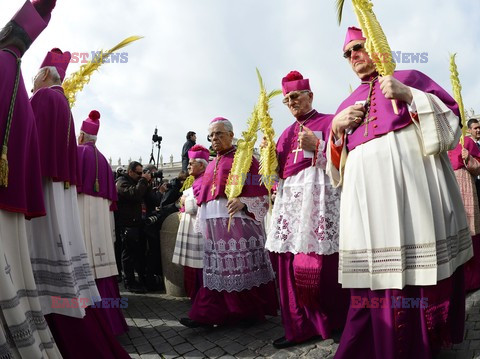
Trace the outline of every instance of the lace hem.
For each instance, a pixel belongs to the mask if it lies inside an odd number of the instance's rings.
[[[263,221],[263,219],[266,215],[268,211],[268,196],[262,196],[260,197],[239,197],[239,200],[246,205],[247,211],[253,214],[255,219],[259,222]]]
[[[211,290],[231,292],[240,292],[244,290],[249,290],[255,287],[259,287],[274,280],[273,276],[269,269],[267,268],[255,273],[251,273],[240,275],[235,275],[222,277],[210,274],[204,274],[203,277],[205,287]]]
[[[339,226],[340,192],[327,183],[324,172],[321,168],[309,168],[296,175],[280,181],[273,210],[271,224],[267,237],[266,248],[272,252],[283,253],[290,252],[295,254],[300,253],[312,253],[329,255],[339,251]]]
[[[234,217],[231,223],[230,231],[227,230],[228,218],[207,219],[207,230],[204,245],[203,275],[205,287],[220,291],[225,290],[229,292],[247,290],[255,286],[267,283],[274,278],[273,270],[268,253],[264,247],[265,236],[263,226],[254,220]]]

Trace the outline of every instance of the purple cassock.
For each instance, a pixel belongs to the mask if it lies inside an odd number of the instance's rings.
[[[272,228],[268,233],[267,247],[270,252],[277,274],[283,325],[285,330],[285,337],[288,341],[299,343],[319,335],[324,339],[330,338],[333,330],[343,328],[348,307],[348,291],[342,289],[338,281],[338,253],[324,254],[318,254],[313,249],[308,253],[292,251],[282,252],[271,251],[280,237],[278,233],[272,233]],[[318,113],[315,109],[299,118],[281,134],[277,142],[277,156],[279,164],[279,177],[283,180],[296,175],[302,171],[312,166],[312,158],[304,158],[304,151],[299,152],[295,161],[294,151],[298,145],[298,135],[300,131],[300,124],[312,131],[325,142],[330,131],[333,115]],[[284,224],[277,224],[277,231],[280,227],[298,230],[303,230],[301,225],[284,213],[277,217],[275,208],[271,219]],[[315,237],[317,241],[329,235],[319,227]],[[326,216],[325,203],[315,205],[323,209],[320,213]],[[318,161],[324,160],[324,156],[320,152]],[[321,183],[316,183],[317,187],[324,187]],[[328,190],[332,192],[329,182]],[[336,224],[331,226],[337,229]],[[317,228],[311,223],[312,228]],[[323,188],[324,194],[327,189]],[[338,232],[336,236],[338,242]]]
[[[273,272],[268,254],[264,247],[265,234],[262,223],[257,221],[257,214],[241,211],[233,216],[230,231],[227,230],[227,225],[225,185],[233,162],[235,151],[233,148],[217,154],[217,160],[210,163],[205,172],[197,201],[200,207],[196,219],[207,227],[202,230],[205,240],[205,247],[203,277],[203,287],[198,291],[189,314],[190,318],[203,324],[232,324],[243,320],[250,321],[264,320],[266,315],[277,315],[278,305],[274,282]],[[244,198],[249,210],[255,207],[254,202],[263,206],[264,198],[268,193],[264,186],[259,185],[258,161],[253,157],[251,168],[244,179],[245,183],[239,198]],[[214,212],[222,212],[225,214],[201,218],[210,205],[214,207]]]
[[[465,167],[465,165],[461,155],[462,151],[462,146],[460,142],[454,150],[447,152],[451,163],[454,170],[457,170]],[[470,137],[464,137],[464,148],[468,150],[469,154],[475,158],[480,161],[480,150],[474,140]]]
[[[77,146],[75,132],[74,122],[67,99],[61,86],[53,86],[49,88],[42,88],[35,92],[30,100],[35,116],[39,139],[43,139],[40,144],[41,168],[42,177],[50,177],[55,182],[68,182],[73,185],[80,185],[77,170]]]
[[[77,193],[84,193],[91,196],[104,198],[112,201],[112,205],[111,209],[115,210],[118,198],[112,171],[108,162],[102,153],[98,150],[93,142],[88,142],[78,146],[78,172],[81,179],[77,185]],[[98,192],[96,186],[98,180]]]
[[[350,306],[346,324],[335,358],[405,358],[413,354],[417,357],[430,358],[445,343],[457,343],[462,341],[465,309],[464,278],[463,267],[459,267],[452,276],[440,281],[434,286],[406,286],[402,289],[373,290],[369,289],[351,289],[351,298],[360,298],[365,302],[357,306]],[[369,112],[364,121],[346,138],[348,151],[354,151],[357,146],[380,137],[390,132],[400,130],[413,123],[407,103],[397,101],[398,115],[393,113],[391,100],[382,95],[377,77],[379,75],[375,73],[367,78],[362,79],[360,86],[339,106],[337,113],[359,101],[367,102],[371,87]],[[443,89],[425,74],[415,70],[401,70],[394,73],[395,78],[407,86],[436,95],[455,115],[459,115],[458,106],[454,99]],[[408,300],[419,299],[428,301],[428,307],[424,308],[384,305],[377,304],[388,301],[393,297]]]
[[[468,150],[470,156],[474,157],[474,160],[469,160],[468,166],[466,167],[461,155],[462,151],[462,146],[460,142],[456,148],[448,153],[449,158],[455,173],[469,223],[474,255],[464,266],[465,278],[465,290],[468,292],[480,289],[480,205],[478,202],[478,195],[475,183],[477,177],[480,170],[480,149],[471,137],[464,137],[464,148]]]
[[[38,135],[41,140],[39,148],[41,160],[41,173],[43,177],[51,178],[53,182],[63,182],[82,187],[82,177],[79,172],[78,161],[78,153],[74,122],[68,101],[61,86],[56,85],[48,88],[41,88],[34,93],[30,100],[35,116]],[[73,359],[91,357],[112,358],[129,358],[128,354],[116,339],[113,333],[104,308],[95,308],[88,307],[84,318],[77,318],[54,313],[45,316],[57,344],[63,356]],[[50,56],[52,52],[60,54],[60,50],[54,48],[48,55],[42,66],[55,66],[62,80],[71,55],[66,52],[64,57],[58,58]],[[107,293],[110,298],[119,297],[119,292],[112,288],[113,282],[100,282],[100,289]],[[71,334],[71,328],[75,328],[75,331],[81,340]],[[79,218],[72,218],[72,222],[79,222]],[[80,257],[86,256],[86,253],[81,253]],[[107,188],[105,194],[109,195]]]
[[[29,102],[22,75],[20,74],[19,85],[17,93],[8,141],[8,159],[9,175],[7,187],[0,187],[0,209],[12,212],[22,213],[28,218],[36,217],[45,215],[41,176],[37,175],[41,172],[38,141],[33,111]],[[0,91],[2,95],[0,99],[0,119],[7,119],[17,70],[17,59],[12,53],[2,50],[0,54]],[[4,138],[6,126],[6,121],[1,120],[0,125],[0,139]],[[13,47],[7,48],[20,58],[20,53]]]
[[[333,118],[333,115],[319,113],[315,110],[313,110],[308,113],[298,118],[296,122],[287,128],[278,139],[276,148],[278,157],[279,169],[279,177],[283,179],[290,177],[311,166],[312,166],[312,158],[304,158],[304,151],[299,152],[295,162],[295,155],[293,151],[298,147],[298,135],[300,131],[300,123],[312,131],[321,131],[323,135],[322,141],[326,141],[326,137],[330,132],[331,123]]]
[[[199,195],[197,198],[197,202],[199,206],[202,204],[221,197],[226,197],[225,192],[225,187],[233,162],[235,151],[228,150],[223,152],[228,154],[223,155],[219,153],[221,157],[217,166],[217,170],[215,172],[215,161],[213,161],[208,165],[203,177],[203,179]],[[239,197],[254,197],[268,195],[267,189],[263,186],[259,185],[260,175],[258,174],[259,166],[258,160],[253,158],[250,170],[245,178],[245,183]],[[215,189],[212,195],[212,187],[215,182]],[[237,180],[241,181],[242,177]]]
[[[78,165],[81,185],[77,185],[77,192],[96,197],[100,197],[111,201],[111,210],[116,210],[116,203],[118,199],[112,170],[103,154],[98,151],[93,142],[88,142],[78,146]],[[103,315],[105,320],[110,326],[114,335],[120,335],[127,331],[128,327],[121,309],[113,307],[111,308],[96,308],[91,310],[98,312],[98,316]],[[97,278],[95,280],[99,293],[102,298],[121,298],[119,291],[116,275],[111,277]]]
[[[366,102],[369,96],[370,86],[373,81],[373,86],[370,98],[370,107],[367,119],[347,137],[347,147],[349,151],[362,144],[384,135],[389,132],[399,130],[406,127],[412,123],[408,106],[405,102],[397,101],[398,115],[393,113],[391,100],[385,98],[381,91],[377,72],[364,79],[363,78],[360,86],[356,88],[348,98],[342,102],[337,111],[337,114],[347,107],[353,105],[359,101]],[[435,95],[458,116],[459,115],[458,106],[453,98],[442,88],[426,75],[416,70],[401,70],[395,72],[393,76],[398,80],[407,86],[415,88],[424,92],[431,93]]]

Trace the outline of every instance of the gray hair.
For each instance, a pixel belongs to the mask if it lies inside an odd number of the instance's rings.
[[[61,84],[62,82],[59,74],[57,70],[54,66],[46,66],[41,69],[41,71],[45,72],[48,68],[49,72],[49,78],[56,84]]]
[[[208,163],[205,159],[201,158],[194,158],[196,159],[191,159],[198,163],[200,163],[204,165],[204,169],[206,169],[208,165]]]
[[[94,142],[94,144],[97,140],[97,136],[96,135],[92,135],[85,132],[81,130],[80,133],[84,135],[83,136],[84,142]]]
[[[232,123],[228,120],[226,119],[222,119],[224,120],[219,120],[215,122],[211,123],[210,124],[208,129],[210,132],[211,127],[215,124],[219,123],[223,123],[226,130],[233,133],[233,127]]]

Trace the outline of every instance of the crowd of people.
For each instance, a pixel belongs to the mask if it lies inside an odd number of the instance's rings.
[[[480,125],[478,119],[469,120],[468,127],[471,134],[460,145],[461,126],[457,103],[445,90],[421,72],[409,70],[395,72],[393,76],[379,76],[364,47],[366,39],[359,28],[349,27],[343,48],[345,56],[361,83],[340,105],[335,114],[322,114],[313,108],[313,93],[309,81],[297,71],[291,71],[282,79],[283,101],[293,117],[292,124],[282,132],[277,142],[278,175],[271,216],[266,220],[269,198],[262,184],[246,181],[239,197],[229,199],[225,190],[237,148],[233,144],[234,132],[231,122],[222,117],[211,120],[208,136],[216,153],[208,164],[209,150],[196,144],[188,151],[189,173],[195,178],[192,187],[183,193],[181,216],[173,262],[184,266],[185,289],[193,304],[188,316],[179,321],[190,328],[229,324],[253,324],[280,312],[286,334],[272,342],[280,350],[315,338],[330,339],[333,332],[343,332],[335,358],[381,358],[432,357],[443,347],[463,341],[466,292],[480,288],[480,273],[479,238],[478,180],[480,173]],[[260,167],[254,156],[248,174],[244,178],[255,178]]]
[[[258,181],[260,162],[254,155],[239,196],[227,196],[228,179],[237,151],[232,123],[224,117],[214,118],[207,126],[211,149],[196,144],[196,132],[190,131],[182,151],[182,171],[173,181],[165,182],[156,166],[132,161],[125,170],[114,173],[96,145],[102,114],[94,109],[83,122],[77,139],[73,118],[62,84],[72,55],[57,48],[48,52],[33,81],[33,94],[29,100],[19,64],[25,53],[49,22],[56,0],[34,0],[26,2],[0,33],[0,102],[2,150],[0,161],[0,358],[129,358],[115,337],[129,330],[120,307],[119,280],[123,280],[126,290],[137,293],[163,290],[160,229],[167,216],[180,211],[180,221],[172,262],[184,267],[185,288],[193,307],[180,323],[190,328],[257,323],[280,313],[286,334],[272,342],[278,350],[316,338],[329,339],[335,331],[343,331],[336,358],[431,358],[443,346],[463,341],[465,313],[465,292],[480,289],[480,148],[480,122],[474,118],[467,123],[471,136],[458,143],[461,136],[458,105],[448,93],[423,73],[411,70],[398,71],[392,76],[379,76],[364,47],[366,39],[359,28],[349,27],[343,47],[344,55],[361,83],[340,105],[335,114],[322,114],[313,108],[314,95],[309,80],[293,70],[282,79],[283,102],[294,118],[277,140],[278,177],[271,216],[266,216],[272,203],[267,189]]]

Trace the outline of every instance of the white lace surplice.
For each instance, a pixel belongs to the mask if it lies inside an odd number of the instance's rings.
[[[228,228],[229,217],[226,206],[227,198],[222,198],[205,203],[198,210],[197,221],[205,238],[205,249],[203,275],[204,286],[210,290],[225,291],[230,292],[247,290],[268,283],[274,279],[273,269],[267,252],[264,247],[265,239],[263,220],[268,208],[268,196],[247,198],[243,197],[238,198],[245,204],[248,211],[254,215],[254,220],[243,211],[237,212],[232,218],[230,232]]]
[[[288,252],[295,253],[312,253],[328,255],[338,252],[340,192],[332,187],[324,170],[326,161],[322,160],[319,166],[307,168],[284,180],[280,180],[273,208],[272,217],[265,247],[272,252],[284,253]]]
[[[174,252],[172,258],[172,262],[184,266],[201,269],[203,268],[204,244],[204,239],[201,233],[195,231],[196,216],[198,209],[192,187],[183,192],[183,196],[185,196],[185,212],[181,214],[180,222],[178,230]]]

